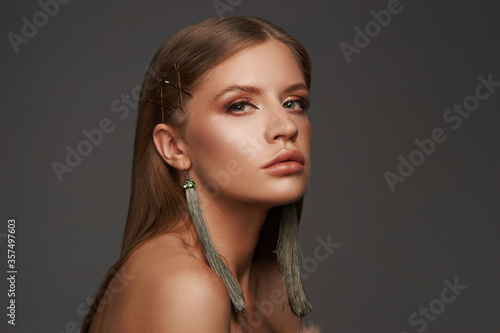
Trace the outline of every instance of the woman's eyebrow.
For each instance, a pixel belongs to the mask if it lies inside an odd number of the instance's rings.
[[[288,93],[299,90],[304,90],[309,91],[305,83],[296,83],[298,84],[294,84],[288,87],[284,90],[284,93]]]
[[[258,88],[253,86],[237,85],[232,85],[221,92],[215,96],[214,100],[216,100],[229,93],[236,92],[246,92],[256,94],[260,93],[262,91]],[[304,90],[308,91],[309,90],[306,85],[305,83],[299,83],[288,86],[284,91],[284,93],[288,93],[299,90]]]
[[[214,100],[216,100],[229,93],[236,92],[247,92],[256,94],[260,93],[261,90],[257,88],[252,86],[233,85],[225,89],[220,93],[215,96]]]

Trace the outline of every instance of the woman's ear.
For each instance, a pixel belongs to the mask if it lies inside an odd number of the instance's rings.
[[[156,148],[160,155],[165,161],[169,165],[177,169],[182,170],[190,168],[190,160],[186,153],[182,140],[177,136],[177,132],[170,126],[166,124],[160,123],[155,126],[153,133],[153,140]]]

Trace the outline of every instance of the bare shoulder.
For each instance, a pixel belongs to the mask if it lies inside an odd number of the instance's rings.
[[[100,325],[103,332],[192,332],[196,331],[213,332],[230,332],[230,325],[231,305],[226,286],[213,270],[189,251],[181,240],[175,236],[163,235],[152,240],[137,249],[130,257],[121,269],[131,279],[130,283],[115,297],[117,301],[109,303]]]

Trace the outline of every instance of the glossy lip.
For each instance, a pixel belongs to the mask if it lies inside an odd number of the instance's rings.
[[[262,168],[269,171],[282,174],[301,171],[304,167],[305,159],[302,153],[296,149],[291,150],[283,150],[273,159],[267,164]]]

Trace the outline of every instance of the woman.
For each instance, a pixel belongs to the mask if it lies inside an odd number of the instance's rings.
[[[144,81],[139,106],[134,152],[132,191],[121,256],[108,273],[83,324],[82,332],[302,332],[302,317],[312,310],[305,296],[298,270],[298,222],[309,177],[311,158],[311,133],[307,113],[310,85],[310,61],[305,49],[292,37],[271,23],[257,18],[233,17],[210,19],[182,30],[168,39],[156,53]]]

